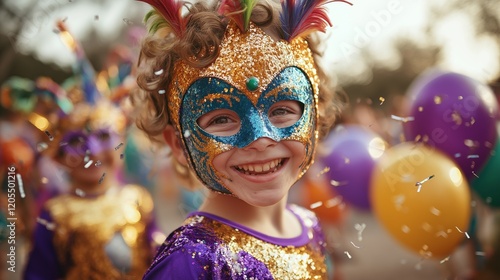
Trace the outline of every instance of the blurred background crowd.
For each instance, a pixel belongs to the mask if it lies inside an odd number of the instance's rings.
[[[349,102],[318,154],[318,159],[311,169],[292,189],[290,201],[304,206],[316,212],[323,224],[335,266],[335,279],[500,279],[500,114],[500,3],[495,0],[406,1],[402,0],[354,0],[351,6],[332,3],[329,7],[333,26],[324,36],[324,61],[335,75],[337,91]],[[185,216],[201,203],[205,189],[187,190],[169,162],[169,149],[152,144],[135,126],[128,96],[137,90],[134,73],[142,36],[146,33],[141,19],[150,8],[145,4],[130,0],[49,0],[9,0],[0,2],[0,85],[0,177],[2,184],[0,217],[1,279],[20,279],[32,247],[36,227],[48,222],[38,217],[48,200],[76,190],[70,184],[75,168],[85,169],[83,176],[90,180],[139,186],[152,196],[154,219],[158,228],[152,235],[152,242],[159,242],[182,222]],[[124,127],[120,134],[107,148],[114,159],[109,170],[105,169],[106,158],[89,160],[86,149],[63,162],[57,157],[60,138],[70,116],[81,113],[78,104],[90,102],[95,96],[108,102],[125,117],[113,123]],[[16,166],[15,218],[16,272],[8,271],[10,223],[9,166]],[[88,118],[116,120],[109,109],[104,114],[94,105],[86,110]],[[76,188],[78,196],[87,197],[92,192]]]

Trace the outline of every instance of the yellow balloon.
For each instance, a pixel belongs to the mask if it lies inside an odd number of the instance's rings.
[[[465,237],[470,220],[470,190],[466,179],[455,163],[443,153],[421,144],[404,143],[393,147],[385,152],[376,164],[372,175],[370,197],[374,214],[385,229],[397,240],[408,248],[426,258],[443,258],[449,256]]]

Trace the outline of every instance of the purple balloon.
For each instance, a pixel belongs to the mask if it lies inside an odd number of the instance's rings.
[[[481,168],[488,160],[497,138],[495,123],[495,119],[498,109],[494,96],[490,88],[469,77],[456,73],[434,70],[419,77],[412,85],[409,90],[409,95],[411,104],[409,115],[414,120],[404,123],[405,136],[408,141],[424,142],[429,145],[437,148],[453,158],[463,171],[466,177],[470,179],[476,175]]]
[[[327,137],[325,144],[327,151],[322,159],[324,166],[331,168],[326,174],[330,182],[332,188],[334,188],[335,192],[342,196],[345,201],[356,207],[366,210],[370,210],[371,208],[369,193],[371,175],[375,165],[376,160],[383,154],[386,144],[377,134],[359,125],[348,125],[346,126],[340,126]]]

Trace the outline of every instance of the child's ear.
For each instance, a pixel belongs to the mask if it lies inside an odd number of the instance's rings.
[[[176,160],[181,164],[185,166],[188,164],[184,153],[181,141],[172,125],[168,125],[164,131],[163,130],[163,135],[165,140],[170,147],[172,151],[172,153]]]

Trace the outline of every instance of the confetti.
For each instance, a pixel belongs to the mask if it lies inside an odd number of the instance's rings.
[[[122,154],[124,153],[120,154],[120,159],[123,159],[124,158],[124,154]]]
[[[410,116],[411,117],[400,117],[395,115],[391,115],[391,118],[395,120],[404,122],[405,123],[410,121],[414,121],[414,117]]]
[[[347,256],[350,260],[352,258],[348,251],[344,251],[344,252]]]
[[[422,184],[426,182],[434,177],[434,175],[432,175],[428,177],[421,181],[416,183],[415,186],[418,186],[417,192],[420,192],[420,190],[422,186]]]
[[[190,137],[190,132],[191,131],[187,130],[185,131],[184,132],[184,136],[185,138]]]
[[[416,271],[417,270],[421,270],[422,268],[422,264],[421,263],[417,263],[415,266]]]
[[[47,221],[47,220],[37,217],[37,222],[43,225],[49,230],[51,230],[51,231],[55,229],[55,224]]]
[[[48,144],[44,142],[40,142],[42,143],[38,143],[37,146],[37,151],[40,152],[41,152],[47,149],[48,148]]]
[[[123,18],[123,22],[127,25],[133,25],[134,24],[132,20],[131,22],[131,20],[127,18]]]
[[[319,207],[323,205],[324,204],[320,201],[319,201],[317,202],[316,202],[310,205],[310,209],[314,209]]]
[[[84,162],[88,162],[89,160],[90,150],[86,150],[84,160]]]
[[[432,207],[430,211],[430,212],[436,216],[439,216],[440,214],[440,210],[436,209],[437,208]]]
[[[84,197],[85,196],[85,192],[82,190],[77,188],[75,191],[75,194],[80,197]]]
[[[116,151],[122,147],[123,145],[123,143],[119,143],[114,149]]]
[[[16,175],[18,182],[18,186],[21,198],[25,198],[25,194],[23,185],[23,181],[21,176],[18,172]]]
[[[331,185],[336,187],[341,186],[347,184],[347,182],[341,182],[333,180],[331,180],[330,183]]]
[[[93,162],[93,160],[89,160],[85,165],[84,167],[87,169],[89,166],[90,168],[90,166]]]
[[[442,100],[443,99],[439,96],[434,96],[434,103],[437,104],[441,104]]]
[[[159,70],[154,72],[155,75],[160,75],[165,71],[162,69]]]
[[[50,141],[53,141],[54,139],[54,138],[50,133],[50,132],[46,130],[45,133],[49,138]]]
[[[360,248],[360,247],[356,245],[351,241],[350,243],[356,248]]]
[[[98,182],[100,185],[104,179],[106,173],[103,173],[101,177]]]
[[[461,154],[459,153],[455,153],[454,157],[457,158],[461,157]]]
[[[440,261],[441,264],[449,260],[450,256],[447,257]]]
[[[409,233],[410,231],[410,229],[407,225],[403,225],[402,228],[401,228],[404,233]]]
[[[476,178],[480,178],[479,177],[473,170],[472,173]]]
[[[330,208],[340,204],[342,202],[342,198],[340,197],[337,197],[330,199],[326,201],[325,206],[326,208]]]
[[[440,232],[436,233],[436,237],[440,237],[447,238],[448,236],[448,234],[447,233],[443,231],[438,231]]]
[[[477,148],[479,146],[477,142],[473,140],[469,139],[465,139],[464,141],[464,145],[465,145],[470,148]]]
[[[330,171],[330,167],[325,167],[324,169],[320,171],[318,175],[317,174],[318,177]]]
[[[386,98],[380,97],[379,96],[380,105],[382,105],[384,103],[385,99]]]
[[[354,227],[358,232],[357,231],[358,237],[358,241],[362,241],[362,233],[366,227],[366,224],[364,223],[360,224],[355,224]]]
[[[470,237],[468,233],[469,232],[465,232],[459,231],[461,230],[457,227],[456,226],[457,230],[461,233],[464,233],[467,239],[470,239]]]
[[[485,253],[480,251],[476,251],[475,254],[477,256],[485,256]]]
[[[100,160],[97,160],[95,164],[96,167],[98,167],[102,164]]]
[[[162,89],[158,91],[160,95],[161,94],[165,94],[166,90]]]
[[[473,155],[468,155],[467,157],[468,159],[473,158],[479,158],[479,155],[475,154]]]

